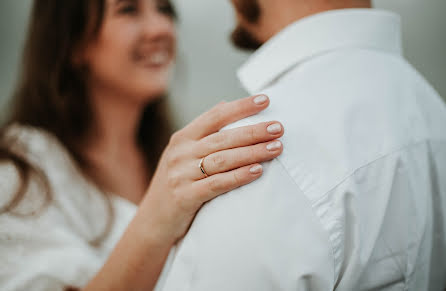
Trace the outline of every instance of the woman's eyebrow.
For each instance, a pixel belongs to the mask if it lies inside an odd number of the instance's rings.
[[[131,2],[135,3],[139,0],[115,0],[114,3],[116,5],[117,5],[123,2]]]

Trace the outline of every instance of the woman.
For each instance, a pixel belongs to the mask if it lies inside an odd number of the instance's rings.
[[[204,203],[230,190],[258,179],[262,173],[261,162],[273,159],[282,153],[282,145],[276,139],[283,135],[283,126],[276,121],[219,132],[227,124],[264,110],[270,104],[266,96],[255,96],[229,103],[221,103],[170,137],[162,97],[166,92],[169,69],[175,54],[174,10],[167,0],[35,0],[24,57],[22,79],[16,94],[14,115],[1,133],[0,164],[1,206],[0,213],[0,290],[68,290],[72,287],[87,290],[153,290],[171,249],[186,233],[196,213]]]

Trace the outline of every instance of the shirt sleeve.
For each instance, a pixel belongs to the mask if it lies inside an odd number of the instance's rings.
[[[51,205],[42,212],[32,216],[15,215],[10,213],[0,214],[0,289],[6,291],[31,290],[39,291],[48,290],[63,290],[68,286],[83,287],[101,266],[101,261],[87,242],[64,224],[64,218],[56,206]],[[0,205],[5,205],[15,192],[20,181],[18,173],[12,165],[3,163],[0,167]],[[21,208],[23,209],[40,197],[39,193],[32,193],[35,189],[31,185],[24,198]]]
[[[260,179],[248,185],[221,196],[206,204],[199,212],[186,236],[178,246],[171,265],[167,267],[165,280],[157,285],[156,291],[172,291],[177,290],[192,291],[224,291],[229,290],[240,291],[253,290],[262,291],[281,290],[285,291],[324,290],[332,290],[334,286],[334,262],[328,236],[314,212],[311,203],[291,178],[283,166],[277,159],[264,165],[264,174]]]

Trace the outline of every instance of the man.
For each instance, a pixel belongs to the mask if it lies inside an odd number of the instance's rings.
[[[392,13],[371,9],[369,0],[232,0],[237,12],[238,26],[233,34],[234,43],[244,48],[259,48],[239,72],[240,80],[251,94],[263,92],[271,98],[271,106],[267,111],[232,125],[236,127],[274,118],[283,122],[287,132],[283,138],[284,150],[282,156],[265,165],[263,178],[207,204],[198,214],[188,234],[179,245],[165,274],[167,279],[159,284],[162,291],[189,291],[364,290],[441,290],[445,287],[446,269],[446,108],[437,93],[401,56],[400,18]]]

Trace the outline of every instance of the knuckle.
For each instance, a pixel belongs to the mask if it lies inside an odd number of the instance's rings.
[[[236,171],[233,172],[233,176],[234,184],[237,185],[242,185],[243,183],[243,179],[241,175],[241,174]]]
[[[214,113],[216,111],[220,110],[222,104],[220,103],[219,103],[215,105],[209,110],[209,113]]]
[[[221,169],[225,167],[227,162],[226,158],[221,154],[213,154],[215,155],[211,156],[211,160],[213,164],[216,169]]]
[[[181,143],[184,139],[184,135],[183,130],[179,130],[171,135],[169,142],[170,145],[177,145]]]
[[[224,110],[225,106],[225,104],[219,104],[215,106],[209,111],[209,118],[211,123],[219,124],[223,122],[224,122],[225,118]]]
[[[182,180],[183,180],[180,174],[176,171],[169,171],[168,174],[168,183],[169,187],[173,189],[177,189],[180,185]]]
[[[211,119],[211,123],[221,124],[220,123],[222,122],[223,118],[223,112],[222,114],[221,110],[213,110],[215,111],[211,112],[210,119]]]
[[[254,126],[250,126],[249,128],[248,126],[247,132],[247,136],[252,140],[257,140],[258,136],[256,128]]]
[[[213,116],[217,115],[220,110],[221,110],[221,106],[222,105],[218,104],[214,106],[207,112],[208,116]]]
[[[169,145],[176,145],[179,139],[179,135],[178,132],[175,132],[175,133],[171,135],[169,142]]]
[[[211,192],[216,194],[220,192],[222,187],[220,181],[216,179],[211,179],[208,183],[208,187]]]
[[[180,161],[181,161],[181,157],[178,152],[179,151],[172,151],[174,152],[170,152],[167,157],[167,165],[169,168],[173,168],[177,167]]]
[[[219,132],[214,135],[211,141],[211,148],[215,149],[219,149],[222,148],[226,140],[226,133],[222,132]]]
[[[248,149],[248,156],[255,160],[257,160],[261,158],[262,157],[262,153],[258,148],[257,146],[253,146]]]

